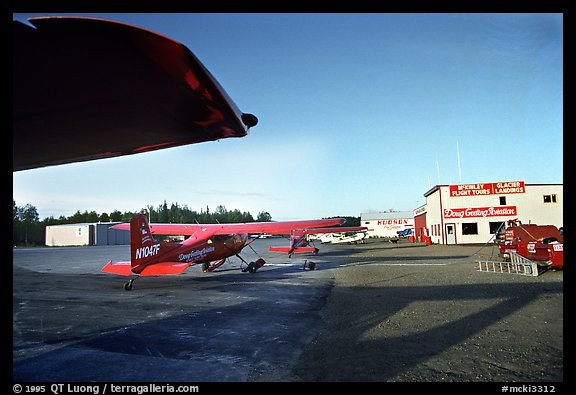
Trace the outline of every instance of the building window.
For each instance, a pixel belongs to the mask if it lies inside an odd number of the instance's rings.
[[[490,234],[495,234],[500,230],[502,233],[505,229],[504,224],[504,222],[489,222]]]
[[[500,196],[499,199],[500,205],[506,205],[506,196]]]
[[[478,227],[477,223],[463,223],[462,226],[462,234],[465,235],[477,235],[478,233]]]
[[[557,196],[556,194],[552,194],[550,195],[544,195],[543,197],[544,203],[557,203]]]

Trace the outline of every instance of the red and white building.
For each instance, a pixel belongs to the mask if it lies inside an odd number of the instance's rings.
[[[361,226],[366,226],[370,230],[366,233],[368,237],[388,237],[392,238],[398,236],[397,231],[402,231],[409,228],[414,230],[414,219],[412,211],[397,211],[395,212],[383,212],[361,213]]]
[[[425,193],[426,204],[413,211],[415,232],[419,236],[422,228],[426,228],[433,243],[442,244],[486,243],[494,240],[494,236],[500,227],[504,230],[505,222],[512,219],[518,219],[524,224],[553,225],[559,228],[563,226],[563,184],[527,184],[522,181],[498,182],[450,185],[436,185]]]

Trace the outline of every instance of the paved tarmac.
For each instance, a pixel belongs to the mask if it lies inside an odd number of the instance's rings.
[[[320,245],[320,256],[302,255],[291,258],[266,251],[269,245],[285,245],[286,239],[266,239],[252,244],[258,255],[246,247],[242,255],[248,262],[262,256],[268,263],[255,274],[242,273],[237,257],[214,273],[202,273],[199,266],[192,266],[184,275],[139,278],[130,292],[123,289],[126,278],[99,272],[108,260],[128,260],[129,246],[71,247],[13,250],[13,381],[80,381],[210,382],[285,381],[433,381],[447,378],[459,381],[491,380],[487,372],[448,374],[462,364],[462,354],[441,358],[459,347],[463,354],[482,353],[484,345],[478,334],[494,325],[504,325],[508,334],[505,353],[515,348],[514,335],[521,332],[534,314],[542,324],[539,342],[528,344],[533,355],[524,368],[533,369],[533,360],[546,362],[555,371],[529,380],[563,380],[562,272],[550,272],[538,277],[475,272],[472,255],[482,247],[401,245],[371,241],[363,245]],[[486,293],[494,293],[508,301],[486,311]],[[492,353],[501,353],[503,345],[496,343],[478,358],[490,362]],[[302,271],[304,258],[318,263],[315,271]],[[420,347],[411,351],[410,344],[425,339],[427,350],[423,357]],[[384,365],[377,365],[374,353],[386,354],[391,351]],[[448,342],[441,333],[459,334]],[[495,378],[515,380],[517,376],[504,374]],[[443,316],[439,327],[429,318]],[[513,362],[522,366],[524,353]],[[416,306],[411,313],[406,306]]]
[[[319,320],[319,314],[332,285],[333,273],[319,266],[317,271],[301,271],[302,259],[267,252],[268,244],[283,245],[288,242],[283,239],[256,240],[252,245],[268,263],[254,274],[240,272],[240,261],[235,257],[215,272],[203,274],[199,265],[193,266],[183,275],[139,278],[130,292],[123,289],[126,278],[99,272],[108,260],[129,260],[129,246],[69,247],[13,250],[13,379],[19,381],[248,381],[253,374],[275,367],[290,366],[304,345],[311,340]],[[241,256],[248,262],[258,257],[247,247]]]

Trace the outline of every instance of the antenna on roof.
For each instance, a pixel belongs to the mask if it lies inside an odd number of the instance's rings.
[[[460,185],[462,183],[461,174],[460,158],[459,149],[459,145],[458,141],[456,142],[457,148],[457,152],[458,170],[459,181]]]

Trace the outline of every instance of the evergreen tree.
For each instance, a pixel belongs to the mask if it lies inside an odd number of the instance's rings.
[[[34,230],[34,226],[39,223],[39,216],[36,207],[30,204],[26,204],[25,206],[16,210],[18,218],[20,223],[23,228],[24,234],[24,244],[29,245],[31,240],[29,240],[29,234],[33,234]]]
[[[110,213],[110,220],[113,222],[118,222],[122,221],[122,214],[120,211],[116,210],[114,210],[114,211]]]
[[[168,223],[169,221],[169,212],[166,201],[165,199],[164,202],[160,207],[159,205],[158,222],[163,223]]]
[[[37,208],[28,203],[22,207],[18,206],[13,199],[13,245],[20,245],[45,245],[45,232],[46,226],[53,225],[80,223],[115,222],[128,222],[138,213],[127,211],[123,213],[118,210],[114,210],[109,214],[105,213],[99,214],[95,210],[81,212],[77,211],[69,217],[61,216],[57,219],[52,216],[45,218],[40,223]],[[203,223],[207,224],[222,223],[247,223],[255,221],[250,212],[242,212],[236,209],[230,211],[223,205],[218,205],[212,214],[208,205],[205,211],[201,209],[199,213],[191,209],[186,205],[181,205],[176,202],[168,206],[166,200],[155,209],[151,204],[140,211],[147,214],[151,223]],[[258,214],[257,221],[262,222],[273,220],[268,212],[263,211]]]
[[[262,211],[264,212],[259,212],[256,219],[257,222],[268,222],[272,221],[272,219],[271,215],[267,212],[266,212]]]

